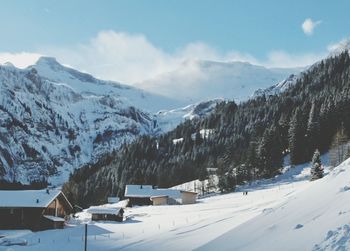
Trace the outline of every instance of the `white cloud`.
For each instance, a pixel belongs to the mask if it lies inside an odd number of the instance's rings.
[[[35,64],[35,63],[41,55],[37,53],[19,52],[21,53],[0,53],[0,64],[4,64],[9,62],[19,68],[24,68],[28,66],[28,65],[32,65]]]
[[[55,56],[59,61],[78,69],[83,70],[103,79],[108,79],[133,84],[141,82],[147,79],[151,79],[163,73],[176,70],[183,62],[194,60],[206,60],[227,62],[230,61],[242,61],[269,67],[292,67],[310,65],[325,55],[323,54],[319,55],[315,54],[294,55],[281,51],[273,51],[268,54],[266,60],[260,60],[249,54],[236,51],[229,51],[224,53],[209,45],[202,42],[194,42],[189,44],[170,53],[166,52],[152,44],[144,35],[140,34],[119,33],[112,31],[102,31],[88,43],[79,45],[72,48],[52,48],[44,51],[45,54]]]
[[[21,68],[34,63],[41,54],[57,57],[59,62],[70,66],[79,70],[87,72],[99,78],[117,81],[138,86],[140,82],[151,79],[164,73],[177,70],[184,62],[196,60],[207,60],[224,62],[235,61],[241,61],[268,67],[292,67],[309,65],[322,58],[327,54],[327,51],[317,54],[300,54],[296,55],[278,50],[272,51],[267,54],[265,59],[258,59],[250,54],[232,50],[226,52],[222,52],[215,48],[202,42],[193,42],[172,52],[167,52],[155,46],[143,34],[133,34],[110,31],[102,31],[87,43],[64,48],[60,47],[42,49],[36,53],[20,53],[16,54],[4,53],[0,53],[0,63],[4,63],[8,61]],[[195,68],[189,67],[186,74],[190,78],[195,76]]]
[[[201,42],[194,42],[189,44],[170,53],[163,50],[155,46],[142,34],[137,34],[119,33],[112,31],[102,31],[88,43],[78,45],[73,48],[50,48],[44,50],[44,54],[55,56],[59,61],[81,70],[88,72],[100,78],[113,80],[131,84],[143,81],[143,80],[152,78],[163,73],[176,70],[182,62],[193,60],[234,61],[249,61],[255,63],[256,61],[252,56],[235,52],[221,53],[213,47]]]
[[[312,35],[315,28],[316,27],[321,24],[322,20],[314,21],[310,18],[306,18],[308,19],[305,19],[301,26],[303,31],[306,35],[310,36]]]

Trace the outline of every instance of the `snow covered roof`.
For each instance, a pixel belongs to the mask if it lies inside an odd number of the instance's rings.
[[[93,206],[87,209],[87,211],[88,213],[93,214],[104,214],[117,215],[121,209],[120,207],[113,207],[97,206]]]
[[[66,220],[63,218],[50,215],[45,215],[42,217],[46,217],[44,218],[51,220],[49,221],[59,222],[63,222]]]
[[[144,198],[150,197],[154,194],[152,194],[153,190],[153,186],[151,185],[126,185],[125,193],[125,197],[146,197]]]
[[[172,198],[177,199],[181,198],[181,190],[169,189],[156,189],[155,191],[155,195],[153,196],[168,196]]]
[[[0,207],[26,207],[45,208],[57,197],[61,194],[61,190],[49,190],[49,193],[47,193],[47,190],[0,190]]]
[[[169,189],[155,189],[150,185],[126,185],[125,196],[126,197],[130,197],[130,198],[134,197],[141,198],[145,198],[159,196],[168,196],[173,198],[176,199],[181,197],[181,190]]]

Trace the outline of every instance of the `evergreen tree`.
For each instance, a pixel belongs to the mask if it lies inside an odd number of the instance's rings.
[[[324,173],[324,172],[321,161],[320,157],[320,153],[318,149],[316,149],[312,158],[311,176],[311,181],[322,178]]]
[[[290,127],[288,132],[289,140],[290,160],[293,165],[300,164],[306,161],[305,154],[305,134],[303,129],[302,120],[302,112],[300,108],[298,107],[295,112],[293,118],[292,116]]]
[[[330,164],[334,167],[338,165],[346,159],[348,155],[347,154],[346,144],[348,140],[343,124],[342,124],[335,134],[332,141],[329,151],[330,159]]]
[[[258,156],[259,162],[258,166],[262,176],[265,177],[270,177],[277,174],[278,170],[282,167],[282,147],[279,141],[277,136],[277,132],[275,126],[270,126],[272,127],[265,131],[261,141],[258,148]]]
[[[255,180],[258,164],[257,146],[257,142],[255,141],[251,141],[248,148],[247,153],[246,161],[245,162],[246,166],[249,176],[249,180]]]
[[[320,144],[319,145],[320,133],[320,127],[319,123],[318,114],[316,110],[316,107],[315,102],[313,102],[310,110],[309,115],[307,126],[306,134],[308,146],[309,149],[316,149]],[[310,155],[312,154],[311,152]]]

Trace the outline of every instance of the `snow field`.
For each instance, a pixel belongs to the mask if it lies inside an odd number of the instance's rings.
[[[9,234],[5,231],[0,230],[0,234],[4,234],[10,237],[15,233],[15,238],[22,238],[28,240],[28,246],[11,246],[11,250],[83,250],[84,223],[88,223],[88,250],[193,250],[219,237],[240,225],[259,215],[269,214],[276,206],[291,200],[301,191],[309,187],[311,183],[306,180],[291,182],[282,180],[269,185],[256,186],[241,188],[249,190],[248,196],[243,196],[241,191],[224,195],[213,196],[199,200],[197,204],[189,205],[151,206],[136,207],[127,209],[125,213],[126,219],[123,223],[107,222],[91,222],[89,213],[83,212],[78,214],[78,218],[71,222],[71,225],[63,230],[51,230],[33,233],[29,231],[20,232],[16,231]]]

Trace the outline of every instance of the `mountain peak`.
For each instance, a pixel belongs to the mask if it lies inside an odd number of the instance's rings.
[[[10,62],[5,62],[3,65],[8,67],[15,68],[14,64]]]
[[[61,68],[63,66],[53,57],[43,56],[39,58],[36,63],[35,66],[48,66],[53,69]]]

